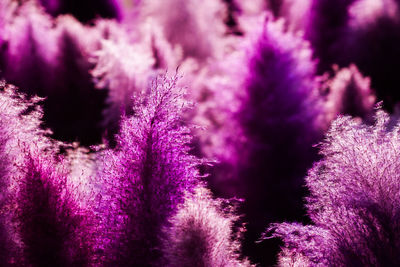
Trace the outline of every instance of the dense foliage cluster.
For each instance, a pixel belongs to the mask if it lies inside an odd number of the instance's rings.
[[[399,208],[400,182],[400,121],[400,0],[250,0],[0,0],[0,266],[208,266],[400,266]]]

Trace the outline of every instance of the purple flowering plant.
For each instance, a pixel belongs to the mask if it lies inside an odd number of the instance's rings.
[[[298,258],[302,260],[306,258],[310,266],[395,266],[399,264],[398,252],[399,248],[398,233],[399,221],[398,217],[399,169],[398,159],[399,147],[399,126],[396,118],[391,119],[383,110],[377,110],[375,117],[375,124],[367,125],[350,117],[341,117],[334,121],[321,147],[322,160],[314,164],[306,179],[307,186],[311,194],[306,198],[308,215],[314,224],[305,226],[297,223],[291,224],[285,223],[273,225],[268,231],[273,231],[273,236],[281,237],[285,243],[281,255],[281,261],[297,262]]]
[[[277,266],[399,266],[398,203],[400,171],[397,165],[399,136],[400,2],[396,0],[255,0],[249,1],[227,0],[100,0],[0,0],[0,266]]]

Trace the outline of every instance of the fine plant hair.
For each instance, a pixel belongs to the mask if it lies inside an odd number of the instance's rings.
[[[398,204],[400,187],[399,180],[400,127],[398,123],[394,125],[388,114],[379,109],[376,113],[374,125],[367,125],[349,117],[339,117],[333,124],[324,141],[321,145],[321,152],[323,159],[314,165],[306,179],[310,194],[306,199],[308,214],[314,225],[304,226],[296,223],[292,224],[285,223],[272,225],[270,231],[274,237],[281,237],[285,243],[281,256],[281,261],[302,259],[306,258],[309,262],[308,266],[396,266],[400,264],[399,208]]]
[[[41,99],[35,98],[27,99],[24,95],[17,93],[17,88],[0,80],[0,178],[0,245],[1,249],[0,258],[2,264],[9,264],[14,260],[20,256],[16,240],[12,232],[14,218],[12,209],[15,198],[16,178],[23,176],[23,173],[18,166],[24,165],[25,157],[24,147],[21,145],[25,143],[34,145],[40,149],[45,149],[49,147],[51,143],[44,137],[50,133],[41,129],[40,126],[42,113],[37,104]]]
[[[1,225],[1,246],[6,248],[1,252],[2,262],[7,265],[15,263],[24,265],[39,266],[57,265],[62,266],[71,264],[82,265],[90,256],[86,250],[89,246],[88,223],[88,218],[69,197],[72,193],[72,188],[67,188],[66,172],[59,172],[58,162],[53,159],[58,153],[59,144],[48,138],[51,132],[42,129],[41,124],[42,111],[38,103],[42,99],[35,97],[29,98],[22,94],[18,93],[16,88],[1,81],[0,102],[0,109],[1,147],[0,151],[1,185],[0,217]]]
[[[347,115],[360,118],[367,122],[372,122],[373,118],[375,102],[376,98],[374,92],[370,87],[371,79],[362,75],[356,66],[352,64],[347,68],[340,69],[335,65],[335,76],[327,81],[321,86],[326,88],[322,94],[325,99],[324,107],[326,115],[325,116],[325,121],[328,127],[331,122],[339,115]]]
[[[253,263],[262,266],[400,266],[399,178],[400,89],[400,0],[33,0],[0,0],[0,81],[0,126],[0,266],[248,266]],[[183,78],[165,74],[173,71],[184,74]],[[374,107],[379,100],[384,102],[376,111]]]
[[[195,189],[195,194],[187,194],[185,198],[185,202],[179,206],[177,213],[170,220],[170,226],[164,229],[166,238],[163,242],[163,253],[165,262],[165,266],[175,267],[182,266],[238,266],[252,266],[246,259],[240,261],[240,232],[245,229],[239,228],[239,234],[235,235],[232,230],[235,222],[239,219],[231,210],[223,209],[223,202],[218,199],[213,199],[209,190],[202,186]]]
[[[107,40],[102,40],[100,44],[101,48],[93,53],[93,62],[95,66],[90,72],[94,79],[96,87],[102,91],[107,93],[106,104],[102,112],[103,118],[100,125],[107,130],[108,137],[112,140],[114,135],[118,132],[121,116],[123,114],[128,115],[132,115],[134,102],[133,97],[149,84],[152,79],[167,69],[176,69],[179,58],[179,52],[173,50],[171,46],[162,34],[162,29],[155,23],[146,23],[139,25],[137,30],[140,35],[140,40],[130,41],[126,28],[116,29],[119,25],[111,24],[104,21],[96,27],[102,29],[103,24],[109,28],[104,29],[108,36]]]
[[[104,218],[105,232],[103,239],[103,248],[106,252],[106,265],[117,266],[154,266],[159,262],[161,254],[159,247],[162,233],[162,227],[168,223],[168,218],[176,211],[177,205],[183,202],[185,191],[191,191],[198,182],[197,166],[200,160],[188,154],[191,137],[189,130],[184,124],[182,117],[183,112],[188,108],[188,103],[183,100],[182,90],[176,86],[177,77],[168,78],[164,75],[160,75],[154,80],[149,88],[141,97],[137,97],[132,117],[122,117],[120,133],[116,137],[116,146],[114,150],[105,150],[99,172],[104,185],[102,194],[104,202],[101,211]]]
[[[210,169],[210,186],[217,195],[227,197],[240,197],[245,199],[242,210],[248,223],[248,230],[245,234],[243,250],[253,261],[268,264],[272,263],[275,253],[270,248],[275,246],[264,243],[260,245],[254,243],[265,226],[259,222],[266,220],[270,221],[296,219],[306,214],[301,204],[301,200],[304,195],[303,178],[317,156],[317,149],[313,147],[322,137],[319,121],[324,116],[324,109],[321,105],[315,77],[315,63],[312,59],[312,51],[307,43],[301,37],[286,30],[282,20],[276,21],[269,15],[261,21],[253,21],[252,31],[247,34],[245,46],[240,55],[227,57],[223,63],[224,78],[207,81],[212,95],[210,103],[202,103],[198,110],[202,112],[200,118],[207,122],[210,130],[200,135],[200,151],[208,156],[215,157],[218,163]]]
[[[25,165],[23,166],[26,175],[19,181],[19,186],[16,199],[16,204],[17,234],[21,241],[22,247],[23,263],[33,266],[88,266],[92,256],[90,236],[87,225],[89,217],[78,206],[74,201],[68,185],[66,173],[62,168],[62,164],[34,153],[28,153]]]
[[[9,264],[15,255],[16,249],[16,245],[10,232],[12,217],[9,211],[10,201],[13,195],[12,185],[14,176],[21,174],[15,166],[15,163],[21,162],[21,150],[19,144],[20,141],[29,140],[33,140],[37,133],[38,119],[39,115],[37,111],[27,112],[31,105],[24,100],[23,96],[15,93],[16,88],[7,84],[3,81],[0,81],[0,172],[0,247],[1,251],[0,256],[0,261],[4,264]],[[25,116],[21,116],[24,112]]]
[[[249,229],[245,234],[247,242],[244,248],[244,252],[257,255],[257,261],[266,258],[260,246],[253,244],[262,230],[262,226],[259,222],[266,219],[270,221],[283,220],[298,218],[304,215],[301,203],[301,199],[304,194],[303,183],[303,178],[317,156],[317,150],[312,146],[319,142],[322,135],[318,121],[323,112],[318,99],[318,94],[315,81],[315,62],[311,59],[312,53],[307,42],[300,37],[286,31],[282,21],[273,21],[269,16],[261,25],[256,25],[255,42],[248,48],[247,71],[243,85],[239,108],[234,116],[244,137],[243,146],[237,151],[238,165],[227,170],[237,170],[236,176],[240,177],[241,183],[242,196],[245,200],[244,209],[249,221]]]
[[[154,78],[156,72],[151,68],[155,61],[149,49],[141,44],[133,44],[121,41],[117,42],[109,41],[103,41],[101,49],[96,54],[95,67],[91,72],[96,79],[96,87],[103,90],[108,90],[108,96],[106,100],[107,106],[103,111],[103,117],[102,124],[113,134],[117,133],[122,114],[129,115],[133,115],[134,96],[139,94],[141,90],[147,86],[151,78]]]

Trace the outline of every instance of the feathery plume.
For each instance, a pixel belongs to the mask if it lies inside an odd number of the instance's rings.
[[[319,95],[315,78],[315,63],[311,58],[312,52],[307,43],[300,37],[286,31],[282,21],[274,21],[270,18],[252,25],[257,28],[248,36],[252,42],[243,52],[243,57],[237,56],[237,64],[228,63],[229,68],[237,67],[236,73],[242,73],[229,79],[220,79],[219,86],[212,86],[216,104],[215,111],[210,112],[208,119],[212,121],[213,135],[207,140],[213,142],[216,147],[206,148],[212,155],[205,155],[210,158],[216,158],[219,163],[210,170],[211,174],[210,178],[212,186],[219,186],[220,181],[229,186],[235,185],[236,189],[229,190],[235,194],[227,197],[237,196],[245,199],[244,206],[245,220],[249,222],[245,238],[244,252],[252,256],[252,260],[259,262],[274,257],[272,249],[268,249],[271,254],[266,258],[264,249],[254,243],[263,227],[259,222],[266,219],[270,221],[303,217],[301,201],[303,194],[303,178],[317,156],[317,150],[312,146],[319,142],[322,135],[319,124],[323,111],[318,99]],[[246,63],[243,67],[243,59]]]
[[[195,189],[195,194],[187,194],[185,198],[185,202],[179,206],[177,214],[170,219],[170,227],[165,228],[165,232],[166,238],[163,243],[163,252],[167,266],[250,266],[250,263],[246,260],[241,261],[238,254],[240,247],[239,237],[234,236],[232,229],[236,220],[238,220],[238,216],[234,215],[231,211],[223,210],[221,200],[216,200],[212,199],[211,193],[205,188],[201,186]],[[239,229],[239,234],[242,229]]]
[[[334,77],[328,81],[325,85],[327,87],[325,109],[326,107],[326,121],[330,124],[339,114],[344,115],[349,115],[353,117],[358,117],[366,121],[371,121],[372,119],[373,109],[375,102],[374,92],[370,89],[370,78],[366,77],[363,77],[355,65],[350,65],[350,67],[339,69],[335,67],[336,72]]]
[[[160,75],[153,82],[147,93],[142,97],[137,99],[137,103],[134,107],[133,116],[122,118],[120,134],[116,138],[117,144],[115,150],[108,150],[104,152],[104,157],[100,173],[104,180],[104,189],[103,198],[106,204],[103,211],[105,218],[111,218],[105,224],[110,230],[105,238],[105,249],[111,257],[105,260],[114,265],[135,266],[156,264],[160,259],[159,247],[162,227],[166,225],[168,219],[176,210],[177,205],[183,202],[185,192],[190,191],[198,182],[198,175],[196,167],[201,161],[188,154],[188,144],[191,138],[188,129],[183,125],[182,112],[188,107],[182,98],[182,92],[176,87],[177,77],[169,78]]]
[[[258,32],[258,38],[251,49],[248,61],[248,75],[244,83],[245,92],[240,107],[236,116],[246,140],[243,145],[246,149],[247,154],[241,150],[237,155],[241,158],[238,176],[247,178],[243,182],[246,213],[249,219],[249,230],[245,235],[247,239],[255,239],[261,229],[258,223],[263,218],[269,220],[296,218],[302,217],[303,213],[300,200],[304,193],[302,186],[304,177],[308,168],[317,157],[316,149],[312,146],[320,141],[321,131],[318,124],[318,118],[323,113],[318,101],[315,80],[315,62],[311,59],[312,53],[306,41],[284,30],[282,22],[267,20]],[[254,253],[257,247],[250,243],[243,249],[250,253]]]
[[[17,94],[17,89],[13,86],[7,84],[1,80],[0,85],[0,168],[0,235],[1,235],[0,246],[2,249],[0,255],[1,262],[7,265],[15,263],[21,258],[18,239],[13,231],[15,219],[14,209],[15,203],[16,190],[18,186],[17,180],[24,176],[24,170],[19,166],[23,166],[25,162],[26,151],[34,147],[43,151],[51,148],[51,143],[46,137],[51,133],[40,128],[42,113],[40,107],[37,105],[40,100],[39,98],[28,98],[21,94]]]
[[[21,241],[25,263],[34,266],[86,266],[90,263],[92,254],[91,250],[91,241],[87,226],[89,217],[74,201],[71,190],[69,187],[65,170],[59,169],[57,165],[62,163],[57,162],[50,159],[46,159],[41,155],[30,153],[29,154],[23,167],[26,175],[19,181],[19,185],[16,204],[17,234]]]
[[[339,117],[333,124],[324,142],[321,146],[322,160],[314,165],[306,180],[311,195],[306,198],[308,213],[315,226],[303,226],[296,224],[278,224],[273,226],[276,230],[274,236],[282,237],[285,243],[284,250],[294,257],[306,257],[310,262],[309,266],[395,266],[399,264],[400,238],[398,231],[400,225],[398,200],[400,191],[399,166],[398,160],[400,151],[400,124],[392,125],[390,117],[385,112],[378,110],[376,114],[376,121],[374,125],[366,125],[349,117]]]

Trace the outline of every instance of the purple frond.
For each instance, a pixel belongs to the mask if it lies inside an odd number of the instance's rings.
[[[160,257],[159,245],[162,227],[166,225],[168,219],[174,212],[178,204],[183,202],[185,192],[190,191],[198,182],[198,175],[196,167],[200,161],[188,154],[190,138],[189,129],[183,126],[182,113],[188,106],[182,99],[182,93],[176,86],[177,77],[168,79],[164,76],[159,76],[153,82],[148,92],[138,99],[134,109],[133,116],[122,118],[120,134],[116,138],[117,144],[116,148],[105,152],[100,174],[103,178],[105,185],[103,196],[106,206],[103,211],[105,217],[110,220],[105,223],[110,230],[105,238],[105,246],[110,258],[106,260],[114,265],[135,266],[157,263]]]
[[[93,253],[91,253],[90,238],[85,231],[85,225],[89,220],[74,201],[68,186],[65,170],[61,170],[56,167],[57,164],[62,164],[34,154],[28,157],[24,166],[26,173],[24,177],[19,182],[16,213],[18,234],[21,241],[25,263],[34,266],[86,266],[90,263]]]
[[[328,81],[326,85],[328,89],[325,106],[327,114],[326,121],[329,123],[335,119],[338,115],[348,115],[354,117],[358,117],[366,121],[371,121],[374,110],[375,98],[374,92],[370,89],[370,78],[366,77],[363,77],[355,65],[352,65],[348,68],[336,69],[335,77]]]
[[[2,176],[10,177],[19,172],[16,166],[23,165],[25,155],[24,150],[29,148],[21,146],[27,144],[38,149],[47,150],[51,145],[50,140],[46,138],[51,132],[47,130],[43,130],[40,126],[41,124],[42,112],[41,108],[36,104],[43,99],[37,97],[27,98],[26,96],[17,93],[17,88],[11,85],[6,84],[4,81],[0,81],[0,127],[2,132],[0,141],[2,150],[1,156]]]
[[[319,132],[317,121],[321,111],[318,105],[314,77],[314,63],[311,59],[311,52],[306,43],[302,39],[285,32],[279,22],[267,21],[259,33],[257,41],[251,49],[248,64],[248,73],[244,84],[245,94],[241,100],[240,108],[236,115],[243,132],[246,138],[245,145],[248,151],[248,158],[241,159],[242,171],[239,175],[245,175],[249,180],[245,181],[246,185],[251,187],[245,190],[255,196],[268,195],[278,188],[273,189],[269,186],[278,186],[277,180],[283,179],[287,182],[283,191],[291,190],[289,184],[293,183],[294,187],[300,185],[302,176],[314,158],[312,145],[318,141]],[[254,193],[257,188],[265,193]],[[260,203],[267,203],[270,201],[260,201]],[[264,192],[267,187],[269,193]],[[291,151],[290,156],[286,151]],[[242,151],[239,155],[245,155]],[[288,164],[292,168],[286,168]],[[270,195],[271,199],[277,199]]]
[[[26,99],[26,97],[16,93],[16,88],[10,85],[6,85],[4,81],[0,81],[0,169],[0,245],[1,249],[0,258],[2,264],[11,264],[20,258],[18,242],[13,234],[12,229],[14,224],[13,203],[15,200],[15,188],[17,188],[16,179],[24,175],[23,170],[19,167],[24,165],[26,151],[34,148],[45,150],[49,148],[51,144],[45,136],[50,133],[40,129],[40,120],[42,113],[37,103],[40,99],[36,98]]]
[[[300,253],[307,257],[314,263],[309,266],[325,266],[323,262],[329,262],[328,266],[394,266],[399,265],[400,237],[398,233],[400,223],[399,216],[400,212],[398,204],[400,192],[399,165],[398,161],[400,150],[400,130],[399,125],[393,126],[388,115],[382,111],[377,110],[375,126],[365,125],[349,117],[340,117],[333,124],[322,146],[322,154],[324,158],[311,169],[307,178],[307,185],[311,193],[307,200],[308,213],[316,227],[327,234],[317,242],[312,239],[293,239],[293,234],[285,229],[292,229],[296,227],[307,235],[312,234],[313,227],[283,224],[277,226],[278,232],[285,242],[285,247],[295,254]],[[333,252],[323,254],[320,258],[310,258],[316,253],[320,254],[321,249]],[[304,248],[309,248],[309,252],[304,252]]]
[[[155,62],[150,49],[140,44],[131,44],[127,42],[123,42],[103,41],[101,50],[96,53],[96,65],[91,74],[97,79],[96,86],[99,88],[109,88],[107,102],[108,106],[103,112],[104,116],[103,125],[109,129],[114,134],[118,128],[118,124],[122,115],[132,115],[133,104],[134,102],[133,96],[140,93],[141,90],[147,86],[151,78],[155,75],[156,71],[151,68]]]
[[[262,239],[268,239],[278,237],[282,239],[285,244],[279,256],[280,266],[326,266],[334,266],[331,257],[336,252],[337,246],[336,241],[328,230],[310,225],[306,226],[296,223],[291,224],[287,223],[283,223],[281,224],[272,224],[265,234],[263,235]],[[270,237],[266,235],[270,233]]]
[[[246,139],[243,146],[238,152],[239,171],[236,175],[241,178],[247,214],[250,221],[247,238],[255,238],[261,230],[260,220],[284,220],[301,217],[303,212],[300,200],[304,194],[302,186],[304,177],[308,168],[317,157],[317,152],[313,145],[319,142],[322,136],[318,123],[323,111],[320,105],[315,80],[315,62],[311,59],[312,53],[307,43],[303,39],[284,30],[282,21],[274,22],[268,19],[259,31],[257,40],[249,51],[248,72],[244,85],[245,93],[236,117]],[[250,254],[256,252],[253,244]]]
[[[58,144],[47,137],[52,133],[41,128],[42,109],[37,104],[42,99],[35,97],[29,98],[16,93],[16,88],[2,82],[0,96],[0,127],[1,131],[0,146],[0,166],[1,182],[0,210],[1,234],[0,247],[6,247],[1,253],[2,263],[20,266],[25,264],[35,266],[86,266],[92,259],[91,244],[93,229],[91,225],[93,216],[89,214],[89,210],[81,200],[77,182],[73,183],[67,179],[68,171],[64,163],[52,159],[58,152]]]
[[[108,96],[106,100],[107,107],[103,111],[104,118],[101,125],[106,128],[110,136],[115,134],[118,130],[120,119],[123,114],[127,115],[131,115],[134,101],[132,97],[148,86],[148,84],[156,75],[169,69],[175,70],[180,59],[178,52],[174,50],[162,34],[162,29],[155,23],[147,22],[136,29],[135,34],[137,40],[130,40],[127,28],[117,29],[116,25],[100,21],[96,27],[104,32],[110,30],[110,36],[101,42],[101,48],[94,53],[94,59],[95,67],[90,72],[95,79],[97,88],[104,90],[108,90]]]
[[[247,260],[239,260],[240,241],[233,235],[232,230],[234,224],[238,217],[231,213],[224,211],[219,200],[214,200],[208,190],[202,187],[195,189],[195,194],[188,194],[185,199],[185,202],[180,206],[176,215],[170,219],[171,226],[165,229],[166,238],[163,244],[163,249],[166,266],[176,267],[181,266],[251,266]]]
[[[312,52],[307,43],[299,36],[286,31],[282,20],[274,21],[269,16],[268,19],[252,25],[256,28],[248,34],[251,41],[241,55],[232,54],[224,63],[221,74],[214,79],[206,82],[210,89],[213,103],[203,117],[210,122],[212,132],[208,131],[209,139],[202,137],[202,152],[206,152],[208,157],[217,159],[216,167],[210,168],[211,188],[234,195],[223,195],[230,197],[237,196],[245,199],[244,206],[245,220],[249,221],[244,250],[247,255],[252,255],[254,261],[271,260],[275,253],[271,250],[265,256],[265,250],[253,243],[264,228],[259,222],[266,219],[270,221],[300,218],[306,212],[302,209],[301,200],[304,193],[303,178],[314,160],[318,158],[317,149],[312,146],[322,139],[320,121],[323,117],[324,111],[320,101],[315,76],[315,63],[312,59]],[[207,104],[202,104],[201,109],[205,108]]]

